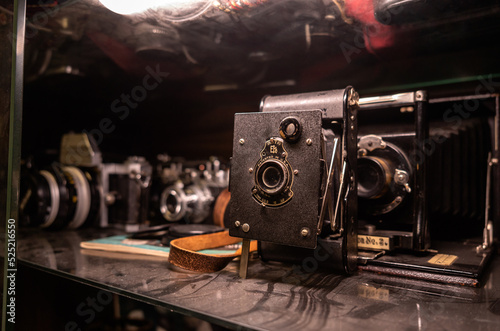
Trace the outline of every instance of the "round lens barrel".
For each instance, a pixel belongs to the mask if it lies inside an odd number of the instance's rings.
[[[358,196],[367,199],[375,199],[381,197],[386,192],[391,181],[391,176],[390,167],[386,160],[375,157],[362,157],[358,159]]]

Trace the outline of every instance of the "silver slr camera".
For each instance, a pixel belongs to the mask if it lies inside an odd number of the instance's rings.
[[[105,227],[112,225],[121,227],[127,230],[134,231],[147,219],[148,193],[151,181],[152,167],[143,157],[134,156],[130,157],[123,163],[103,163],[101,153],[92,136],[82,133],[69,133],[62,137],[59,162],[52,163],[49,167],[38,171],[31,169],[22,175],[21,184],[20,212],[25,223],[49,229],[69,228],[74,229],[90,224]]]
[[[210,221],[215,201],[221,192],[227,188],[229,179],[229,170],[217,157],[211,157],[207,160],[197,161],[189,161],[182,159],[172,159],[169,155],[161,154],[157,158],[159,162],[156,168],[151,195],[150,218],[156,222],[173,222],[198,223]]]

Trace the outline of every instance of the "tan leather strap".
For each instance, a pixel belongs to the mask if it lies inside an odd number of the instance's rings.
[[[214,224],[223,227],[225,227],[224,221],[226,212],[231,196],[231,195],[228,189],[227,188],[221,192],[218,196],[214,205],[213,214],[213,216]]]
[[[213,255],[196,252],[197,251],[216,248],[241,242],[241,238],[230,237],[227,229],[226,231],[210,234],[194,236],[176,239],[170,242],[169,262],[179,267],[194,271],[203,272],[213,272],[221,270],[231,261],[236,257],[241,256],[241,248],[232,254],[221,254]],[[252,241],[250,245],[250,252],[257,250],[257,241]]]

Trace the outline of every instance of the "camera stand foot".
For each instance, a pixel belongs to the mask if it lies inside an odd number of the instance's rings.
[[[242,249],[240,261],[240,267],[239,274],[242,279],[248,278],[247,277],[248,263],[249,259],[250,245],[250,239],[243,239],[242,245]]]

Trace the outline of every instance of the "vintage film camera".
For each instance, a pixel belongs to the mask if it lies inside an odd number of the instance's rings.
[[[231,175],[230,232],[232,236],[259,240],[259,255],[265,260],[299,263],[312,259],[330,270],[350,272],[356,268],[350,261],[356,261],[362,269],[386,273],[476,286],[493,250],[495,225],[499,222],[498,209],[492,202],[499,197],[498,179],[499,111],[498,95],[481,95],[434,99],[429,100],[425,91],[419,91],[359,99],[359,109],[349,89],[263,98],[260,113],[236,114]],[[317,139],[324,143],[315,150],[311,148]],[[462,103],[469,112],[457,111]],[[329,202],[334,211],[324,208]],[[337,113],[329,112],[333,107]]]
[[[490,130],[486,116],[475,116],[455,122],[442,120],[439,103],[428,104],[423,91],[382,97],[361,99],[362,108],[358,141],[358,186],[360,227],[358,239],[359,248],[372,249],[425,251],[431,248],[431,239],[450,239],[482,235],[485,214],[488,153],[491,149]],[[432,117],[425,113],[430,106],[436,116]],[[401,114],[401,109],[405,112],[411,114]],[[393,124],[392,119],[398,120]]]
[[[492,201],[500,196],[497,183],[500,177],[498,165],[499,145],[499,99],[497,94],[475,95],[428,99],[423,91],[377,97],[361,98],[360,103],[358,150],[358,179],[359,213],[358,249],[377,253],[370,258],[368,254],[360,254],[360,268],[383,273],[398,273],[410,277],[438,280],[444,282],[477,286],[491,256],[495,239],[495,225],[499,224],[498,207]]]
[[[46,168],[39,171],[29,169],[23,173],[21,180],[20,213],[24,223],[48,229],[56,229],[67,228],[74,229],[90,224],[105,227],[111,225],[120,227],[130,231],[136,230],[147,219],[148,193],[151,181],[152,167],[144,158],[135,156],[128,158],[124,163],[103,163],[101,154],[92,136],[85,134],[68,133],[62,137],[60,155],[60,162],[53,163]]]
[[[175,222],[190,223],[212,222],[211,218],[215,201],[221,192],[227,188],[229,179],[229,170],[217,157],[211,157],[207,160],[199,161],[187,161],[183,159],[172,159],[169,155],[161,154],[157,156],[158,162],[152,184],[150,199],[150,220],[155,223]]]
[[[361,228],[358,237],[358,248],[378,250],[390,250],[401,248],[417,251],[424,251],[430,247],[427,215],[426,176],[428,165],[428,157],[423,148],[425,143],[429,141],[427,117],[427,96],[424,90],[388,96],[361,99],[361,116],[367,114],[371,118],[361,125],[358,140],[358,179],[359,215]],[[395,123],[390,123],[390,114],[388,109],[392,108],[399,112],[400,108],[410,113],[406,122],[396,118]],[[373,117],[380,119],[381,126],[369,125],[375,121]],[[374,113],[374,109],[383,109],[378,113]]]
[[[310,252],[318,246],[318,240],[326,241],[334,267],[342,272],[352,272],[356,267],[357,188],[356,173],[357,116],[358,96],[352,86],[345,89],[301,94],[263,97],[259,112],[235,114],[233,152],[230,179],[230,235],[247,239],[256,239],[260,241],[260,254],[264,259],[285,260],[297,258],[295,251]]]

